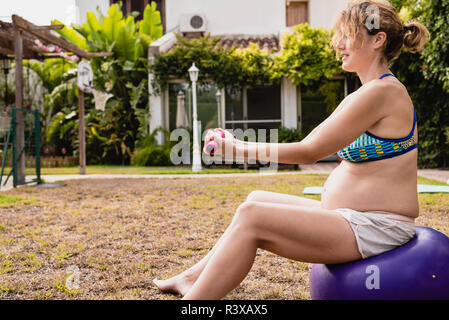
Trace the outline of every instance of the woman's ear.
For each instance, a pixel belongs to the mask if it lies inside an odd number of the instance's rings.
[[[373,44],[375,48],[375,49],[382,48],[386,42],[387,40],[387,36],[385,32],[381,31],[374,35],[374,37]]]

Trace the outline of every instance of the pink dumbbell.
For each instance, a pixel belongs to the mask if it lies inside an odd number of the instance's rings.
[[[212,140],[206,145],[205,150],[207,154],[213,155],[215,151],[218,147],[218,145],[216,141]],[[225,138],[225,133],[220,131],[222,138]]]

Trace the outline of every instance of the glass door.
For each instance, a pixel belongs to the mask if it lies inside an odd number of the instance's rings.
[[[184,82],[177,83],[169,83],[168,90],[168,104],[169,130],[171,131],[177,128],[192,128],[193,115],[192,90],[190,83]],[[201,131],[218,127],[218,123],[220,108],[220,104],[217,100],[217,93],[218,89],[215,83],[210,82],[210,83],[197,84],[197,118],[201,123]]]

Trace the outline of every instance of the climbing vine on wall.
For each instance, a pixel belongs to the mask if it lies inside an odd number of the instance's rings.
[[[296,84],[307,84],[329,78],[341,70],[331,46],[331,32],[320,28],[312,28],[307,24],[302,24],[292,28],[290,32],[284,34],[281,39],[283,50],[279,52],[263,50],[252,42],[248,48],[242,49],[236,48],[224,49],[218,45],[220,38],[207,35],[201,38],[190,39],[176,35],[178,41],[170,51],[156,56],[150,67],[154,75],[153,86],[156,90],[155,94],[166,88],[168,82],[171,78],[184,79],[189,79],[188,70],[194,62],[200,70],[198,82],[209,80],[214,82],[220,87],[251,87],[278,83],[283,76],[289,77]]]

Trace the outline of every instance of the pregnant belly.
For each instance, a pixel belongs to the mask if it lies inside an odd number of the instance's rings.
[[[329,176],[324,186],[321,198],[322,207],[331,210],[338,208],[349,208],[359,211],[384,211],[412,217],[418,217],[419,211],[416,184],[416,179],[402,179],[390,175],[374,174],[368,170],[364,171],[358,170],[351,170],[348,165],[341,163]],[[399,183],[394,181],[401,181]]]

